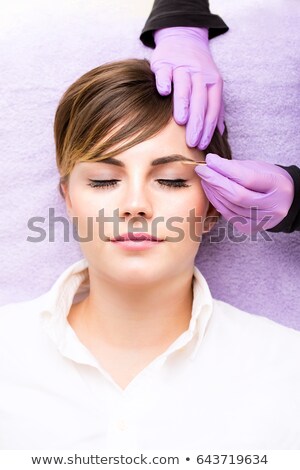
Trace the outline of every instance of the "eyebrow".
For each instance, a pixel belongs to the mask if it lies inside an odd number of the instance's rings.
[[[151,162],[151,166],[156,166],[173,162],[182,161],[189,161],[193,162],[195,161],[190,158],[188,158],[180,154],[171,154],[173,155],[165,156],[156,159]],[[117,159],[113,157],[109,157],[107,158],[102,160],[97,162],[97,163],[101,163],[112,164],[120,167],[124,167],[126,166],[123,161]]]

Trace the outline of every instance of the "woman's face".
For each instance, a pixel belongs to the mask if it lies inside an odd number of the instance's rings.
[[[89,264],[90,269],[112,281],[128,284],[142,284],[160,281],[193,269],[195,256],[198,250],[204,225],[204,220],[210,205],[201,186],[200,179],[194,170],[195,165],[185,165],[179,162],[173,162],[151,165],[152,162],[163,157],[181,155],[194,161],[204,160],[204,153],[195,148],[189,148],[186,144],[184,126],[179,126],[173,119],[162,131],[154,137],[118,154],[110,160],[119,161],[122,165],[110,164],[108,159],[101,162],[83,162],[76,164],[70,175],[68,189],[64,188],[69,216],[77,218],[78,224],[77,230],[82,251]],[[135,250],[127,250],[119,243],[112,242],[110,239],[129,232],[136,234],[143,232],[153,235],[163,241],[152,243],[150,248]],[[113,180],[109,187],[97,181]],[[180,180],[174,183],[164,180]],[[135,246],[141,242],[131,242]],[[83,241],[87,236],[89,241]]]

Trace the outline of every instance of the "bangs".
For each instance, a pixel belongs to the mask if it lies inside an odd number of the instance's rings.
[[[62,179],[69,174],[76,163],[83,162],[100,161],[106,158],[114,156],[152,137],[161,131],[172,119],[173,103],[172,94],[167,96],[161,96],[156,89],[155,77],[150,68],[149,61],[134,59],[104,65],[92,70],[78,79],[64,94],[59,104],[55,118],[55,129],[57,148],[57,163]]]

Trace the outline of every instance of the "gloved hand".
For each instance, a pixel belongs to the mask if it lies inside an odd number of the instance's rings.
[[[199,165],[195,167],[196,173],[200,176],[203,189],[208,199],[219,212],[229,221],[233,216],[236,220],[231,222],[239,232],[249,234],[275,227],[288,213],[294,198],[294,181],[287,171],[276,165],[260,161],[244,160],[240,161],[224,159],[214,154],[207,154],[206,159],[207,165]],[[250,211],[250,207],[258,209],[256,213]],[[265,222],[261,220],[266,216],[271,218]]]
[[[190,27],[171,27],[161,29],[154,32],[154,39],[156,46],[152,54],[150,62],[151,68],[156,77],[156,85],[160,95],[168,95],[171,91],[171,83],[173,79],[174,95],[174,118],[178,125],[186,125],[186,141],[188,146],[203,149],[207,147],[210,142],[217,124],[219,130],[223,135],[224,127],[223,80],[212,58],[209,47],[208,30],[204,28]]]

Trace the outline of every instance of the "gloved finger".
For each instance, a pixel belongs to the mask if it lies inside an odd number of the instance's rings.
[[[259,172],[254,168],[255,166],[251,160],[243,160],[239,161],[235,160],[229,160],[221,157],[215,154],[208,154],[206,157],[207,166],[212,169],[231,180],[248,189],[256,192],[265,193],[274,187],[274,181],[271,174],[266,172]]]
[[[253,231],[253,225],[250,218],[245,217],[240,215],[229,209],[216,197],[214,193],[211,193],[209,187],[205,186],[202,181],[202,186],[208,198],[212,204],[225,219],[235,227],[235,229],[242,233],[249,234]]]
[[[227,200],[239,206],[243,207],[248,208],[253,205],[257,207],[258,209],[265,208],[266,204],[265,197],[260,193],[250,190],[221,174],[209,167],[200,165],[195,168],[195,172],[211,186],[212,186],[215,192],[222,196]],[[266,194],[266,199],[268,196]]]
[[[215,84],[211,85],[207,85],[208,92],[207,93],[207,109],[204,122],[202,136],[199,147],[201,151],[209,145],[217,124],[221,108],[223,87],[223,82],[221,79]]]
[[[159,93],[164,96],[169,94],[171,93],[172,85],[172,66],[166,65],[164,65],[159,67],[155,67],[155,70],[151,70],[155,73],[156,82],[156,86]]]
[[[200,140],[202,133],[203,124],[207,106],[207,90],[206,85],[203,81],[201,73],[195,73],[191,76],[192,80],[192,90],[190,99],[189,118],[188,122],[186,126],[186,141],[188,146],[193,147],[197,146]]]
[[[230,202],[215,191],[213,187],[207,186],[204,180],[201,180],[202,186],[209,199],[214,206],[226,219],[230,221],[229,217],[235,217],[236,221],[238,217],[239,222],[242,226],[237,229],[245,233],[253,233],[259,230],[265,230],[276,225],[276,218],[274,214],[274,208],[270,202],[269,198],[269,194],[263,194],[259,199],[261,203],[263,198],[265,202],[262,204],[262,208],[256,203],[249,205],[249,208],[244,208]],[[245,221],[251,225],[251,229],[246,231],[243,227],[245,226]]]
[[[225,128],[225,111],[223,97],[221,101],[221,106],[218,121],[217,126],[219,131],[221,135],[223,135]]]
[[[229,221],[229,218],[238,216],[238,214],[231,210],[223,204],[222,200],[220,200],[218,196],[215,192],[211,191],[211,188],[202,181],[202,187],[208,199],[218,212],[220,212],[225,219]]]
[[[189,105],[192,87],[190,73],[183,67],[176,67],[173,72],[173,81],[174,95],[173,99],[174,105],[174,118],[177,124],[181,125],[186,124],[189,114]]]
[[[222,204],[222,207],[236,215],[249,219],[254,215],[255,209],[260,219],[262,216],[262,212],[258,208],[257,204],[250,204],[247,208],[234,203],[227,199],[218,191],[212,186],[207,184],[203,179],[202,181],[202,187],[208,189],[210,195],[214,198],[214,202],[218,201],[217,204]],[[213,204],[214,205],[213,201],[211,201]]]

